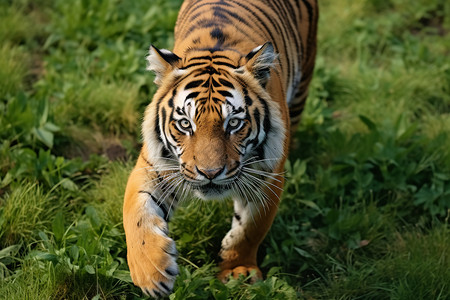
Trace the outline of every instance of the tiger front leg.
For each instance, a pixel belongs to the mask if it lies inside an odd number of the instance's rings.
[[[127,258],[131,276],[134,284],[140,287],[144,293],[153,297],[158,297],[170,294],[173,288],[176,276],[179,272],[178,267],[176,262],[177,254],[175,243],[168,235],[168,225],[166,221],[167,216],[166,203],[159,203],[157,193],[153,189],[154,185],[148,184],[148,169],[140,158],[128,181],[125,197],[123,212],[123,222],[126,236],[127,250]]]
[[[239,199],[234,199],[234,213],[231,229],[222,241],[222,247],[220,253],[222,260],[220,267],[221,271],[217,277],[225,283],[231,274],[235,279],[240,275],[249,276],[254,269],[255,273],[251,280],[253,282],[262,278],[262,274],[257,264],[257,252],[260,244],[263,240],[270,228],[277,211],[281,193],[282,179],[274,183],[270,183],[273,187],[269,188],[264,201],[264,205],[258,202],[253,201],[249,202]]]

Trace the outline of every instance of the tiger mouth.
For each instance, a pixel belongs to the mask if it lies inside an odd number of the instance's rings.
[[[200,185],[194,186],[194,189],[204,192],[219,192],[224,191],[229,189],[227,185],[221,185],[211,182],[204,185]]]
[[[197,185],[193,186],[194,195],[195,195],[201,199],[206,200],[215,200],[224,199],[230,196],[231,189],[229,185],[225,184],[216,184],[212,182],[209,183],[204,185]]]

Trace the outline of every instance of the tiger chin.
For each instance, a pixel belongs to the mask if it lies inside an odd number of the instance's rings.
[[[230,276],[253,275],[254,280],[263,278],[256,259],[258,248],[271,226],[280,201],[284,180],[282,173],[292,135],[299,121],[308,93],[308,86],[312,76],[316,51],[317,4],[315,0],[287,1],[192,0],[183,2],[175,28],[175,42],[173,51],[159,49],[152,45],[147,56],[148,70],[153,71],[158,89],[146,110],[142,127],[143,146],[135,167],[129,177],[124,198],[123,221],[126,236],[128,264],[133,282],[142,289],[145,294],[158,297],[170,294],[179,270],[176,262],[177,254],[175,243],[169,236],[168,225],[171,215],[180,201],[188,201],[194,197],[206,200],[231,198],[235,206],[231,228],[222,241],[220,253],[221,260],[219,278],[225,282]]]

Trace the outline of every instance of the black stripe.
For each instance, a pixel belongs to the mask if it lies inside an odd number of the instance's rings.
[[[252,132],[251,128],[250,130],[248,130],[246,135],[242,138],[242,145],[244,145],[246,146],[250,144],[247,142],[244,144],[244,140],[245,141],[248,139]],[[246,119],[251,125],[251,118],[248,111],[246,113],[245,121]]]
[[[161,135],[161,134],[159,126],[159,113],[160,105],[162,101],[162,98],[156,100],[155,122],[154,127],[156,132],[157,138],[162,144]]]
[[[266,11],[255,6],[256,8],[260,10],[269,21],[272,24],[273,28],[277,33],[277,34],[282,36],[281,41],[283,45],[284,53],[284,58],[286,59],[287,65],[287,70],[285,70],[287,73],[287,78],[291,79],[292,73],[290,67],[290,59],[289,50],[287,44],[287,40],[288,42],[289,38],[286,34],[284,26],[282,26],[272,18],[270,16]],[[272,11],[276,12],[276,8],[273,5],[271,1],[266,2],[270,7]],[[278,18],[279,21],[282,22],[281,19],[283,18]],[[278,45],[274,45],[276,49]],[[275,42],[275,39],[271,41]]]
[[[214,28],[210,33],[210,35],[212,38],[217,40],[219,44],[223,44],[227,36],[220,28]]]
[[[169,159],[173,157],[171,152],[163,145],[162,153],[161,154],[163,158],[165,158]]]
[[[216,104],[222,102],[222,100],[218,98],[214,97],[211,97],[211,98]]]
[[[160,141],[162,145],[162,157],[169,158],[173,157],[172,156],[171,153],[165,144],[161,137],[161,133],[158,122],[159,121],[162,121],[163,131],[165,127],[165,122],[167,117],[166,115],[166,111],[163,107],[162,110],[161,120],[158,119],[160,118],[157,118],[157,127],[158,138]],[[165,137],[165,132],[164,135]]]
[[[186,99],[192,99],[190,98],[195,99],[199,94],[199,92],[191,92],[191,93],[187,95]]]
[[[270,37],[272,41],[274,41],[274,37],[272,36],[271,32],[267,26],[258,15],[255,14],[252,9],[251,9],[247,6],[239,2],[237,2],[234,0],[229,0],[234,4],[242,8],[255,18],[257,19],[257,22],[254,22],[253,24],[259,27],[258,24],[261,24],[265,30],[266,32]],[[254,27],[250,26],[248,27],[252,28]]]
[[[270,112],[267,104],[265,100],[261,98],[259,98],[259,100],[262,104],[264,107],[264,120],[263,122],[264,130],[266,134],[271,130],[270,117]]]
[[[302,2],[304,3],[307,9],[308,13],[309,28],[307,40],[307,47],[308,55],[309,55],[311,50],[310,47],[314,46],[311,44],[313,44],[311,39],[316,37],[312,33],[316,26],[313,23],[314,8],[312,6],[308,1],[303,0]]]
[[[224,97],[233,97],[231,93],[227,91],[219,90],[220,91],[216,91]]]
[[[198,57],[194,57],[189,59],[188,61],[197,60],[206,60],[211,61],[212,59],[212,57],[210,56],[202,56]]]
[[[255,120],[255,124],[257,125],[256,135],[256,139],[258,138],[260,130],[261,130],[260,125],[261,127],[260,122],[261,116],[260,112],[258,108],[255,108],[255,110],[253,114]],[[256,144],[255,145],[256,147]]]
[[[187,84],[184,89],[186,90],[194,88],[196,88],[201,85],[204,81],[205,80],[195,80],[197,81],[193,81]]]
[[[198,76],[206,74],[212,75],[215,74],[220,74],[220,72],[214,68],[210,66],[209,66],[205,67],[206,68],[200,70],[200,72],[195,76]]]
[[[245,95],[244,98],[245,103],[247,107],[248,107],[252,106],[253,102],[253,100],[247,95]]]
[[[249,23],[246,20],[236,13],[221,7],[218,6],[213,8],[214,10],[214,15],[216,15],[216,12],[220,13],[224,13],[235,19],[243,24],[244,24],[249,27],[250,27]]]
[[[196,66],[203,65],[207,64],[207,62],[202,62],[198,63],[193,63],[185,66],[179,69],[183,70]]]
[[[210,77],[210,81],[213,87],[220,87],[221,85],[212,77]]]
[[[295,26],[298,26],[294,9],[289,1],[280,1],[279,3],[284,7],[282,8],[284,12],[284,13],[289,15],[290,19],[286,18],[282,18],[281,20],[284,24],[285,29],[290,29],[290,35],[293,40],[294,40],[295,44],[295,53],[299,53],[300,47],[301,47],[300,42],[298,38],[299,34],[293,34],[298,31],[297,27],[293,27],[292,24],[293,22]],[[288,5],[289,7],[286,6]]]
[[[287,6],[287,8],[286,8],[290,15],[291,19],[294,23],[296,27],[294,28],[297,29],[298,27],[298,21],[296,14],[296,10],[297,12],[301,9],[299,6],[293,7],[291,1],[283,1],[283,4]]]
[[[233,106],[233,113],[237,114],[245,111],[244,108],[240,107],[237,109],[236,110]]]
[[[234,89],[234,87],[232,83],[222,78],[219,78],[219,82],[223,85],[232,89]]]
[[[229,67],[235,69],[239,67],[232,64],[224,62],[216,61],[212,63],[215,65],[220,65]]]
[[[161,117],[162,123],[164,127],[165,127],[167,116],[166,109],[164,108],[162,108],[161,113],[162,111]]]
[[[151,162],[147,160],[149,159],[144,158],[144,157],[142,154],[141,156],[146,163],[147,164],[150,166],[154,166],[150,163]]]
[[[216,59],[221,58],[227,59],[231,61],[231,59],[229,57],[221,55],[216,55],[212,56],[212,59]]]
[[[179,16],[177,21],[180,25],[177,27],[184,28],[185,28],[185,26],[181,26],[181,24],[184,24],[186,18],[190,16],[203,6],[212,5],[212,4],[217,5],[230,6],[230,4],[223,2],[215,3],[217,2],[206,2],[208,3],[204,3],[190,6],[190,7],[182,13],[184,14]],[[187,35],[188,34],[184,35],[187,36]],[[202,13],[201,11],[200,14]]]
[[[188,36],[196,30],[199,29],[211,28],[216,27],[223,27],[223,25],[227,24],[231,24],[231,21],[227,20],[202,19],[193,24],[188,24],[192,26],[190,26],[184,36]]]
[[[137,193],[141,193],[148,194],[153,202],[160,208],[163,213],[163,219],[168,220],[168,212],[164,205],[164,203],[159,203],[158,199],[151,194],[152,193],[147,191],[141,190]]]

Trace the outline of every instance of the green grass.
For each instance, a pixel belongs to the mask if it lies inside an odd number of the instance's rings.
[[[19,91],[23,87],[24,79],[27,74],[27,70],[29,63],[29,58],[25,54],[23,50],[18,47],[11,46],[9,43],[2,43],[2,47],[0,49],[0,79],[1,83],[0,88],[0,93],[3,95],[13,94]]]
[[[45,229],[51,222],[50,220],[54,215],[59,203],[55,203],[55,199],[51,197],[49,193],[44,194],[43,190],[39,185],[22,182],[19,186],[12,191],[10,195],[4,195],[1,205],[1,212],[2,218],[0,236],[3,245],[7,246],[16,244],[24,240],[30,240],[33,234],[40,230]]]
[[[278,215],[257,256],[267,279],[251,286],[243,277],[224,284],[216,279],[220,241],[231,225],[231,202],[186,202],[177,211],[170,225],[170,234],[178,243],[180,271],[172,299],[450,299],[449,222],[450,210],[450,5],[445,0],[377,0],[321,0],[318,60],[305,113],[296,135],[297,151],[291,154],[286,166],[286,186]],[[173,43],[173,28],[181,0],[162,1],[0,0],[0,182],[0,299],[139,299],[145,296],[132,284],[126,260],[126,247],[121,210],[126,180],[139,152],[141,115],[156,89],[152,74],[145,71],[145,56],[151,42],[161,48],[170,48]]]
[[[386,243],[382,256],[376,259],[366,256],[362,262],[354,252],[349,252],[343,262],[333,260],[330,272],[333,279],[327,282],[329,285],[323,287],[320,292],[326,292],[320,296],[324,299],[375,299],[409,299],[448,299],[450,295],[448,277],[450,273],[450,263],[448,255],[450,249],[449,240],[449,230],[445,227],[438,227],[425,234],[419,230],[413,229],[407,232],[397,232],[390,243]],[[342,291],[345,291],[345,297],[342,297]]]

